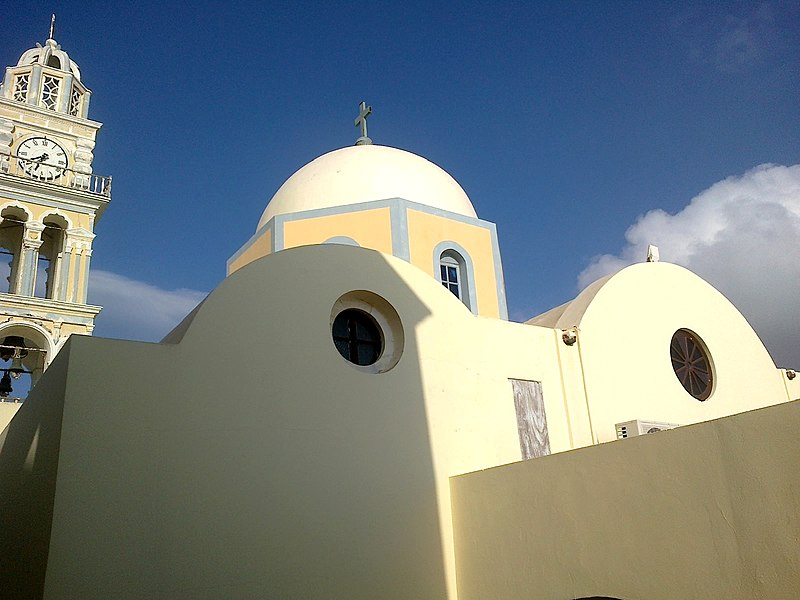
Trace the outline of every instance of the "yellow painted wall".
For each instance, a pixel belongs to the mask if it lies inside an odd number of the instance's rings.
[[[800,465],[797,459],[797,432],[800,427],[800,403],[790,403],[704,423],[505,466],[452,479],[459,600],[564,599],[598,597],[650,600],[709,600],[796,599],[800,588],[800,497],[797,493]]]
[[[29,211],[31,221],[40,221],[50,215],[60,215],[68,217],[73,228],[83,228],[92,232],[92,223],[90,214],[76,212],[63,208],[54,209],[56,208],[41,205],[30,202],[23,203],[7,197],[0,196],[0,210],[7,206],[23,206]]]
[[[499,317],[499,303],[497,295],[497,274],[494,267],[491,233],[487,229],[411,209],[407,209],[410,262],[438,279],[438,273],[434,273],[433,252],[438,244],[445,241],[455,241],[468,252],[473,263],[475,284],[479,314],[488,317]]]
[[[271,253],[272,233],[270,229],[265,229],[259,237],[241,254],[228,265],[228,275],[256,259],[267,255]]]
[[[386,207],[377,209],[351,212],[311,218],[293,220],[284,222],[284,247],[289,248],[303,245],[320,244],[333,237],[342,236],[353,238],[360,246],[389,254],[392,252],[390,209]]]

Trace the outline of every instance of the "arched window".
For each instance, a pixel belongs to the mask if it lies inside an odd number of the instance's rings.
[[[440,280],[443,286],[447,288],[458,298],[462,298],[461,284],[462,280],[461,272],[461,268],[457,260],[449,254],[443,254],[440,260]]]
[[[445,245],[443,250],[437,246],[438,260],[437,276],[442,285],[457,297],[470,309],[475,312],[474,284],[472,282],[472,270],[468,255],[453,248],[451,243]]]
[[[65,219],[57,215],[52,215],[45,218],[43,223],[45,227],[41,235],[42,244],[39,250],[37,265],[34,296],[54,299],[56,295],[56,289],[60,268],[67,224]]]
[[[7,293],[17,293],[17,282],[19,275],[19,268],[21,251],[24,232],[24,224],[28,217],[20,208],[12,207],[2,210],[0,224],[0,292]]]

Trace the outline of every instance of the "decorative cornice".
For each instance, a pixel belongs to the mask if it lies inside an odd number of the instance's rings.
[[[63,121],[67,123],[90,127],[94,129],[100,129],[103,123],[84,118],[72,116],[67,113],[62,113],[42,108],[37,106],[0,97],[0,108],[4,105],[15,111],[30,112],[39,116],[47,118],[49,120]],[[59,132],[62,130],[54,129],[50,130],[54,132]]]
[[[16,310],[15,316],[27,316],[31,318],[54,320],[58,318],[70,322],[62,317],[53,317],[43,316],[47,314],[72,315],[78,317],[87,317],[94,318],[103,308],[99,306],[66,302],[43,298],[4,293],[0,293],[0,302],[6,312]]]

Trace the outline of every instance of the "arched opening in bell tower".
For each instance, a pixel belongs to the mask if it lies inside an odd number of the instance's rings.
[[[6,207],[0,214],[0,292],[7,293],[17,293],[19,274],[20,258],[25,226],[28,216],[21,207]]]
[[[41,236],[42,244],[39,250],[37,264],[34,296],[43,298],[56,299],[57,282],[59,277],[65,237],[65,232],[68,227],[66,220],[59,215],[50,215],[43,220],[44,228]]]
[[[26,398],[30,390],[38,380],[47,365],[52,354],[52,344],[51,339],[47,332],[31,323],[11,322],[0,328],[0,401],[20,401]]]

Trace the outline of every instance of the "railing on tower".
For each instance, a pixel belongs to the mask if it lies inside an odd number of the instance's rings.
[[[111,194],[111,176],[102,176],[91,173],[81,173],[68,168],[57,167],[43,170],[31,168],[35,161],[26,160],[12,155],[0,153],[0,174],[6,174],[62,187],[80,190],[110,198]]]

